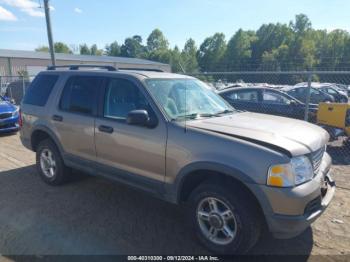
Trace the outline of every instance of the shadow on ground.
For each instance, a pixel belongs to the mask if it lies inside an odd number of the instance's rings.
[[[350,145],[349,140],[341,140],[330,143],[327,147],[327,151],[330,155],[332,158],[334,166],[335,165],[350,165]]]
[[[184,208],[163,202],[148,195],[104,179],[92,177],[81,179],[60,187],[51,187],[43,183],[38,177],[34,166],[29,166],[0,173],[0,254],[6,255],[41,254],[148,254],[204,254],[208,252],[198,245],[191,230],[186,224]],[[308,230],[298,237],[290,240],[276,240],[266,234],[252,251],[251,254],[310,254],[313,244],[312,229]]]

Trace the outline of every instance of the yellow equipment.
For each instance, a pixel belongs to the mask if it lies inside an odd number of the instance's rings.
[[[317,123],[325,128],[330,134],[333,139],[345,133],[348,136],[350,136],[350,104],[346,103],[320,103],[319,108],[317,114]]]

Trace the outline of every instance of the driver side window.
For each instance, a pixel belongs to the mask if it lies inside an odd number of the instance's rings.
[[[147,110],[148,104],[146,99],[143,94],[139,91],[138,87],[128,80],[122,79],[111,79],[108,84],[106,90],[104,102],[104,117],[125,120],[129,112],[133,110],[143,109]]]

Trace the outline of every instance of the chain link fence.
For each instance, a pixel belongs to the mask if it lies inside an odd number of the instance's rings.
[[[303,120],[316,124],[324,128],[330,135],[331,139],[328,146],[328,151],[332,156],[335,164],[350,166],[350,144],[349,140],[350,130],[350,106],[349,102],[350,88],[350,71],[297,72],[221,72],[200,73],[192,75],[205,82],[216,92],[235,108],[241,110],[286,117]]]
[[[25,76],[0,76],[0,95],[4,97],[12,102],[17,105],[20,105],[21,100],[22,100],[27,89],[33,77]]]

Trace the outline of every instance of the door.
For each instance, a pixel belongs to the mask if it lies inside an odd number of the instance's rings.
[[[52,114],[51,119],[53,125],[60,140],[64,150],[70,156],[94,161],[96,159],[96,155],[94,141],[94,127],[95,117],[97,110],[97,100],[98,90],[101,86],[103,79],[98,77],[88,76],[74,76],[69,78],[62,92],[59,102],[58,109]]]
[[[157,116],[145,94],[142,85],[135,80],[126,78],[112,78],[107,81],[101,100],[100,117],[96,119],[95,130],[95,141],[97,153],[97,161],[104,166],[111,168],[112,175],[121,177],[124,171],[130,173],[126,179],[130,182],[134,177],[134,183],[141,183],[149,180],[163,182],[165,178],[165,156],[167,132],[166,124],[159,116]],[[138,109],[142,109],[146,110],[154,121],[158,120],[158,125],[153,128],[131,125],[127,124],[126,119],[129,112]]]

